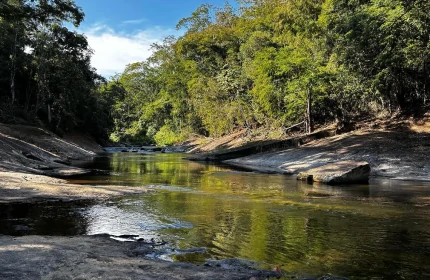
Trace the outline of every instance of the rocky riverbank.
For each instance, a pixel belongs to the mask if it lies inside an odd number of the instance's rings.
[[[140,253],[153,249],[153,244],[142,242],[121,242],[113,240],[106,236],[87,236],[65,237],[43,236],[26,236],[22,237],[0,236],[0,279],[18,280],[37,279],[140,279],[163,279],[251,279],[256,280],[279,276],[274,272],[262,271],[240,265],[224,269],[216,265],[198,265],[149,260],[141,257]]]
[[[71,166],[71,160],[94,156],[98,153],[104,150],[90,138],[78,133],[70,133],[61,138],[54,134],[44,129],[30,126],[20,125],[12,125],[0,124],[0,171],[10,171],[59,177],[67,177],[86,174],[92,171],[77,168]]]
[[[65,180],[39,175],[17,172],[0,172],[0,203],[4,203],[54,201],[89,200],[87,199],[95,200],[106,199],[120,196],[137,194],[146,192],[148,190],[144,187],[107,186],[86,186],[70,184]]]
[[[430,162],[428,158],[430,151],[430,112],[423,117],[419,119],[406,118],[400,119],[377,120],[370,122],[366,122],[355,125],[355,130],[345,133],[336,133],[336,128],[327,128],[323,131],[317,132],[308,136],[299,136],[288,139],[282,139],[261,141],[263,139],[249,140],[243,132],[212,140],[207,143],[194,147],[190,152],[199,154],[189,157],[194,160],[210,160],[221,161],[239,167],[260,172],[288,174],[296,174],[333,163],[344,161],[366,162],[370,164],[371,171],[370,175],[375,176],[401,180],[411,180],[430,181]]]
[[[369,163],[371,168],[371,176],[379,176],[402,180],[415,180],[430,181],[430,163],[428,159],[430,152],[430,134],[410,131],[359,130],[353,132],[317,140],[296,148],[292,148],[273,152],[261,153],[225,161],[226,163],[262,172],[274,172],[286,174],[296,174],[331,163],[342,161],[364,161]]]

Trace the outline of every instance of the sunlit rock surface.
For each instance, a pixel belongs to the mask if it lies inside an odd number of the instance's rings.
[[[339,162],[333,163],[325,165],[299,173],[297,177],[299,180],[303,180],[319,182],[330,184],[338,184],[361,183],[367,183],[369,180],[370,170],[370,166],[367,162],[361,161],[362,162],[350,161],[341,161]]]

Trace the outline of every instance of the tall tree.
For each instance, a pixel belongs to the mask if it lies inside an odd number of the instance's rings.
[[[92,52],[85,37],[66,28],[64,24],[68,22],[78,26],[83,19],[85,13],[71,0],[2,0],[0,4],[0,61],[9,67],[0,69],[0,106],[9,112],[0,115],[3,121],[17,117],[21,111],[19,118],[26,114],[29,122],[37,116],[54,130],[60,133],[75,128],[85,128],[100,108],[88,106],[96,99],[95,88],[103,80],[90,65],[90,59]],[[8,89],[6,94],[6,80]]]

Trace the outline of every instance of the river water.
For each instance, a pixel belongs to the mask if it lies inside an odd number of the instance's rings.
[[[32,234],[71,235],[108,233],[112,235],[133,235],[166,243],[157,257],[169,260],[202,263],[207,259],[241,258],[258,262],[264,269],[279,266],[284,270],[302,276],[317,277],[328,273],[356,279],[430,279],[430,183],[372,179],[369,185],[339,186],[309,185],[289,176],[273,174],[262,174],[238,170],[225,165],[216,165],[183,160],[184,154],[155,154],[119,153],[96,157],[90,161],[76,163],[80,166],[109,170],[111,175],[82,177],[71,182],[82,184],[146,186],[152,191],[145,194],[114,199],[101,203],[94,202],[25,204],[0,206],[0,223],[0,233],[17,235]]]

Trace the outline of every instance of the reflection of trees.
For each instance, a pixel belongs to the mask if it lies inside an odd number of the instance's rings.
[[[124,174],[128,177],[127,181],[131,180],[136,184],[160,184],[178,186],[192,186],[197,181],[200,176],[200,174],[210,170],[213,170],[214,166],[207,165],[195,162],[185,161],[179,164],[181,160],[181,156],[174,154],[148,155],[137,155],[125,156],[121,154],[114,154],[110,160],[111,170],[115,172]],[[123,180],[123,177],[118,177],[112,179],[114,182],[116,178],[119,183]]]
[[[214,258],[225,258],[238,257],[254,260],[273,265],[282,264],[284,269],[291,271],[305,271],[315,275],[331,272],[347,276],[349,272],[359,276],[362,272],[379,274],[390,263],[402,271],[402,264],[406,269],[408,261],[421,259],[426,256],[423,250],[412,250],[418,244],[409,236],[424,228],[416,225],[412,233],[401,231],[410,226],[403,219],[398,220],[396,216],[388,217],[375,217],[344,211],[330,211],[326,209],[319,209],[319,205],[310,205],[306,207],[288,207],[281,205],[261,202],[256,199],[224,198],[223,194],[183,192],[163,192],[163,194],[151,196],[151,207],[161,209],[159,215],[178,218],[192,223],[194,227],[188,230],[166,229],[165,233],[178,234],[185,239],[176,241],[181,248],[206,247],[210,256]],[[409,244],[400,245],[400,235],[408,239]],[[397,254],[394,259],[391,254]]]
[[[425,210],[410,209],[407,205],[397,204],[380,206],[369,199],[369,187],[345,188],[303,185],[284,176],[234,172],[221,167],[180,160],[178,155],[161,155],[144,157],[134,156],[129,157],[113,156],[111,163],[113,171],[120,172],[128,171],[132,181],[138,184],[157,184],[193,187],[198,192],[162,191],[152,195],[145,196],[145,209],[133,209],[133,205],[121,206],[131,211],[153,211],[157,217],[172,217],[192,223],[194,227],[190,229],[165,228],[164,233],[182,237],[176,240],[178,246],[183,248],[198,247],[207,247],[209,257],[218,258],[240,257],[274,265],[283,265],[284,269],[291,271],[301,271],[316,275],[320,275],[329,272],[342,275],[362,275],[363,271],[370,275],[394,275],[399,272],[408,275],[410,261],[416,271],[430,268],[424,264],[429,262],[417,261],[430,258],[424,253],[429,250],[430,238],[425,237],[430,228],[429,222],[415,224],[417,218],[425,221]],[[307,195],[311,191],[331,194],[328,198],[312,198]],[[396,267],[396,272],[387,271],[386,267]],[[118,181],[125,179],[119,176]],[[367,199],[362,201],[356,197]]]

